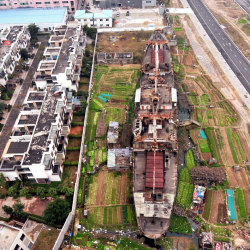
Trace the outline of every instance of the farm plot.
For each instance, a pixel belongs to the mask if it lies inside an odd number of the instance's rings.
[[[93,206],[104,205],[113,205],[111,204],[118,205],[127,204],[129,195],[129,183],[130,181],[128,176],[128,172],[117,173],[115,172],[109,172],[104,168],[94,175],[93,181],[89,186],[89,190],[88,195],[86,199],[86,206],[95,205]]]
[[[246,161],[246,156],[244,151],[237,133],[231,130],[233,129],[230,128],[226,128],[226,131],[228,140],[232,154],[234,161],[237,164],[242,163],[245,159]]]
[[[107,155],[105,143],[103,143],[104,147],[99,147],[97,142],[101,141],[105,142],[106,138],[105,134],[110,121],[117,121],[121,124],[126,123],[127,118],[124,111],[128,109],[129,102],[133,101],[136,85],[140,77],[139,65],[109,66],[97,65],[95,73],[95,81],[92,94],[87,122],[85,143],[87,146],[86,155],[88,172],[91,172],[94,165],[99,165],[103,163],[107,160]]]
[[[231,187],[236,187],[244,189],[248,189],[249,187],[249,183],[247,169],[246,170],[243,166],[239,171],[234,171],[232,167],[226,167],[226,171],[229,183]]]
[[[210,211],[209,222],[214,224],[221,223],[225,223],[225,222],[227,218],[227,211],[226,207],[225,196],[224,191],[220,190],[213,190],[212,192],[211,207],[212,208]]]
[[[237,209],[237,214],[239,219],[244,218],[248,217],[247,216],[246,208],[245,203],[245,199],[244,194],[242,190],[242,189],[237,188],[239,189],[236,189],[234,193],[235,197],[235,201]]]

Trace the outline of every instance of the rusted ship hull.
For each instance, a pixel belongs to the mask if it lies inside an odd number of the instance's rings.
[[[134,139],[133,149],[134,157],[134,198],[137,221],[140,229],[146,237],[154,239],[158,238],[167,231],[169,225],[176,192],[177,176],[176,154],[178,149],[177,138],[177,92],[175,88],[171,57],[167,39],[161,31],[156,30],[147,43],[146,51],[141,70],[142,74],[140,88],[136,90],[135,104]]]

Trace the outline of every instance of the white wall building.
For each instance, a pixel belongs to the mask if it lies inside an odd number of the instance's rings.
[[[8,78],[8,76],[14,72],[16,62],[17,62],[21,59],[20,53],[20,49],[25,48],[26,48],[30,39],[30,37],[29,33],[25,27],[21,26],[15,26],[11,27],[8,27],[1,30],[0,31],[0,85],[5,86],[7,82]]]
[[[7,181],[11,181],[28,179],[32,182],[41,183],[46,183],[52,181],[60,181],[63,172],[62,165],[65,155],[65,149],[67,142],[67,136],[72,118],[72,98],[67,98],[66,93],[60,86],[54,85],[46,88],[46,91],[29,91],[24,102],[24,106],[17,119],[11,135],[2,155],[2,161],[0,167],[0,171]]]
[[[82,24],[83,26],[86,25],[89,27],[103,28],[104,27],[112,27],[113,25],[112,21],[113,11],[111,10],[104,10],[100,13],[86,13],[86,11],[84,10],[77,10],[74,16],[75,20]]]
[[[70,26],[62,25],[64,26],[58,26],[54,28],[54,35],[51,36],[49,42],[49,47],[46,48],[44,54],[44,59],[39,63],[35,77],[35,81],[37,88],[41,89],[45,89],[48,83],[53,83],[62,86],[63,89],[75,90],[76,91],[78,87],[78,82],[80,78],[80,74],[82,62],[83,52],[85,48],[85,38],[83,35],[82,28],[81,24],[74,23]]]

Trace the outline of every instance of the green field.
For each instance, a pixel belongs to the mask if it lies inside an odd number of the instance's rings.
[[[238,213],[237,213],[239,218],[246,218],[247,216],[247,214],[245,204],[245,200],[244,195],[242,189],[238,188],[237,188],[234,193],[235,195],[235,201],[237,208]]]

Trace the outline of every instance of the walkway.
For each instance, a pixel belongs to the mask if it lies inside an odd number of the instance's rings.
[[[3,128],[0,137],[0,157],[1,157],[7,142],[11,133],[16,120],[21,110],[23,102],[28,91],[31,86],[31,76],[33,76],[36,71],[38,65],[40,61],[40,56],[42,52],[43,54],[43,50],[38,50],[38,51],[35,56],[31,66],[23,83],[20,90],[19,94],[16,99],[12,109],[11,110]],[[45,36],[38,36],[38,38],[42,45],[45,46],[47,45],[47,37]]]

